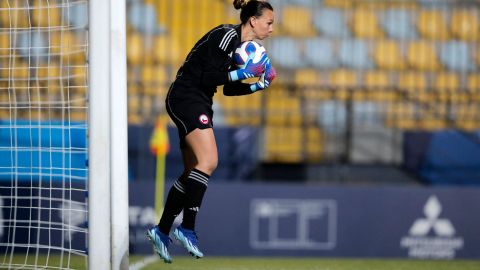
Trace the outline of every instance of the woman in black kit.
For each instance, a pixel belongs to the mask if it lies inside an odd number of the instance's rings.
[[[230,96],[251,94],[257,91],[267,88],[277,74],[272,66],[266,53],[257,64],[249,60],[242,69],[231,69],[236,67],[232,60],[232,56],[236,48],[243,42],[257,39],[262,40],[268,37],[273,31],[274,14],[272,6],[267,1],[247,0],[233,0],[234,9],[241,9],[240,16],[241,24],[235,25],[226,24],[215,27],[203,36],[195,45],[178,71],[176,78],[170,88],[166,98],[166,108],[170,117],[176,125],[178,130],[184,166],[183,174],[178,178],[169,191],[162,216],[158,225],[151,228],[147,231],[147,236],[153,244],[155,250],[164,261],[168,263],[172,261],[167,248],[171,242],[169,235],[174,220],[183,209],[183,220],[181,225],[174,229],[173,235],[187,250],[191,255],[197,258],[203,257],[203,253],[199,250],[197,236],[195,232],[195,220],[208,184],[209,177],[216,168],[218,160],[217,148],[214,136],[212,118],[213,114],[212,105],[212,99],[217,86],[224,85],[224,95]],[[252,77],[260,77],[256,83],[248,84],[240,81]]]

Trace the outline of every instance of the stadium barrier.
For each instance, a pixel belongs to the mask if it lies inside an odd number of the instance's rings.
[[[291,256],[332,257],[376,257],[450,259],[480,259],[480,219],[476,205],[480,204],[480,189],[450,188],[387,187],[328,187],[285,184],[227,184],[211,181],[207,195],[198,218],[197,229],[200,239],[200,245],[206,256]],[[132,254],[150,254],[153,248],[145,239],[145,230],[149,225],[158,223],[154,209],[153,182],[130,182],[130,242]],[[172,245],[171,252],[175,255],[187,255],[178,245]]]

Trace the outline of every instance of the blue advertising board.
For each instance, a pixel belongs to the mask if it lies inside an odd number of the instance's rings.
[[[198,217],[197,228],[202,249],[207,255],[234,256],[302,256],[327,257],[399,257],[445,259],[462,258],[471,258],[480,259],[480,218],[478,206],[480,202],[480,189],[449,188],[397,187],[334,187],[276,184],[244,184],[210,183],[203,205]],[[138,183],[133,182],[130,186],[131,228],[131,244],[133,253],[151,253],[152,249],[144,236],[145,228],[159,221],[153,210],[153,183],[144,182]],[[186,254],[178,245],[173,245],[172,254]]]

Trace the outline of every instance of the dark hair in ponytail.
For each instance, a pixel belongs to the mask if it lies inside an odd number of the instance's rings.
[[[247,1],[249,0],[234,0],[233,3],[235,9],[241,9],[240,16],[241,23],[244,24],[248,22],[249,18],[253,16],[258,17],[260,17],[263,13],[263,9],[268,9],[273,11],[273,8],[270,3],[269,3],[265,1],[253,0]]]

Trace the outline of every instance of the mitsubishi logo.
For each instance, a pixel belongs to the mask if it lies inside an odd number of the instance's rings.
[[[439,218],[442,210],[442,207],[439,201],[435,195],[431,195],[424,207],[424,212],[425,218],[421,218],[416,220],[410,229],[409,234],[413,236],[425,236],[433,229],[434,233],[439,236],[447,237],[451,237],[455,234],[455,230],[451,222],[447,219],[443,219]]]
[[[455,229],[449,219],[440,217],[442,212],[442,206],[436,195],[431,195],[428,199],[423,208],[424,217],[421,217],[415,220],[410,228],[407,236],[403,237],[400,242],[400,246],[408,250],[409,257],[417,258],[446,259],[450,259],[455,258],[456,251],[464,248],[464,241],[463,237],[457,236]]]

